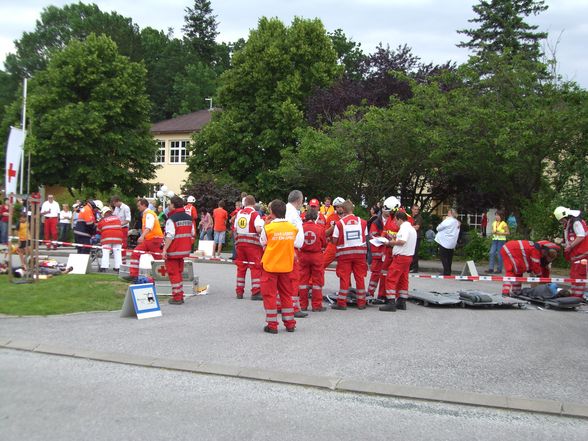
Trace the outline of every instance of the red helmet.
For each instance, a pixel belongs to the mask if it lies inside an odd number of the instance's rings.
[[[311,207],[319,207],[320,205],[319,200],[315,198],[314,198],[310,200],[308,204]]]

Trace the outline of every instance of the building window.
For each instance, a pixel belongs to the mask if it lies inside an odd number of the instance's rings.
[[[158,151],[156,152],[155,163],[161,164],[165,163],[166,157],[166,150],[165,141],[161,141],[157,140],[158,147]]]
[[[189,142],[188,140],[182,140],[180,141],[171,141],[170,150],[170,163],[185,163],[188,156],[188,152]]]

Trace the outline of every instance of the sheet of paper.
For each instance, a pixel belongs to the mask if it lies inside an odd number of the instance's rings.
[[[388,243],[390,241],[386,238],[377,236],[379,237],[375,237],[372,239],[370,241],[371,244],[377,247],[379,247],[384,244]]]

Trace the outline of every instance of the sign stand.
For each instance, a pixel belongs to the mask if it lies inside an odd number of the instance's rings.
[[[145,284],[140,284],[130,285],[127,291],[121,313],[121,317],[135,317],[138,319],[142,319],[162,316],[162,315],[154,284],[150,283]]]
[[[474,260],[470,260],[465,262],[465,264],[460,275],[461,276],[479,276]]]

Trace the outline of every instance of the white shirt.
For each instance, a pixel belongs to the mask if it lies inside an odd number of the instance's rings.
[[[297,228],[299,232],[303,230],[303,223],[298,211],[291,203],[286,203],[286,209],[285,220],[293,224]],[[303,243],[299,246],[295,244],[295,248],[302,248]]]
[[[170,219],[167,219],[165,226],[165,237],[173,239],[175,238],[175,226],[174,222]],[[192,236],[195,237],[195,230],[193,222],[191,232]],[[149,215],[146,217],[149,218]]]
[[[296,237],[294,243],[295,248],[301,248],[304,244],[304,233],[302,229],[303,228],[298,228]],[[264,248],[267,244],[267,236],[265,230],[265,228],[262,228],[260,236],[260,243]],[[289,221],[286,219],[275,219],[271,222],[284,222]]]
[[[42,213],[47,211],[47,213],[43,215],[47,218],[56,218],[59,216],[60,208],[59,204],[55,201],[52,202],[46,201],[42,203],[41,211]]]
[[[143,229],[147,229],[153,230],[156,218],[153,214],[149,213],[148,213],[145,218],[145,225],[143,225]]]
[[[400,240],[405,242],[404,245],[395,245],[393,248],[393,255],[412,256],[415,254],[417,239],[417,233],[413,226],[408,221],[404,221],[401,225],[396,235],[396,240]]]
[[[60,218],[59,223],[63,223],[67,224],[71,223],[72,217],[72,212],[70,211],[66,211],[62,210],[60,213]]]
[[[460,224],[458,220],[450,216],[449,216],[438,225],[437,229],[437,233],[435,237],[435,241],[443,247],[447,249],[455,249],[458,239],[460,228]]]
[[[114,215],[118,217],[120,220],[123,227],[128,227],[131,220],[131,214],[129,206],[123,203],[121,203],[120,207],[115,207],[114,211]]]

